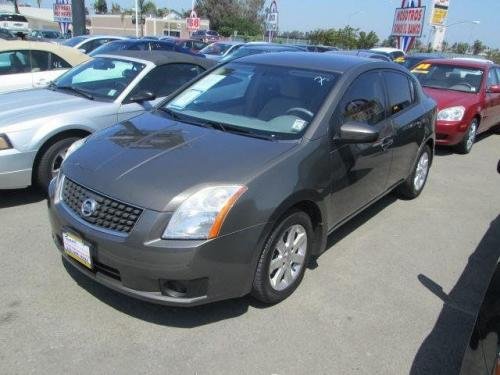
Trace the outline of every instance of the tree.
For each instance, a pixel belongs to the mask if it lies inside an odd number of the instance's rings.
[[[14,12],[18,14],[20,13],[19,10],[18,4],[18,0],[8,0],[8,1],[13,3],[14,8]]]
[[[379,39],[375,32],[371,31],[367,34],[366,32],[362,31],[360,31],[357,43],[357,48],[360,49],[368,49],[372,48],[379,43]]]
[[[475,40],[472,46],[473,53],[474,55],[478,55],[483,52],[486,48],[486,46],[479,40]]]
[[[111,10],[111,14],[121,14],[122,12],[121,6],[117,3],[113,2],[112,5]]]
[[[106,0],[95,0],[94,3],[94,9],[97,15],[98,14],[106,14],[108,11]]]
[[[452,47],[452,51],[459,54],[465,54],[468,52],[469,48],[470,47],[468,43],[462,42],[458,43],[455,43]]]

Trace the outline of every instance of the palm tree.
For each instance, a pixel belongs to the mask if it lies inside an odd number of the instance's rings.
[[[138,0],[139,16],[140,24],[140,37],[144,36],[144,26],[142,21],[144,16],[145,15],[149,14],[156,15],[157,9],[156,5],[155,4],[152,0]]]

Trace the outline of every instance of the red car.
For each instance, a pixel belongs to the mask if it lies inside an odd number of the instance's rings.
[[[417,65],[412,71],[419,80],[425,92],[438,103],[438,116],[436,126],[436,145],[455,146],[458,152],[466,154],[470,152],[477,135],[490,129],[500,123],[500,66],[478,60],[443,59],[427,60]]]

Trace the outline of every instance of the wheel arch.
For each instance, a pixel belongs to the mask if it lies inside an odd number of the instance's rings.
[[[91,132],[83,129],[74,128],[72,129],[67,129],[52,135],[44,140],[37,152],[33,164],[32,175],[31,179],[33,185],[35,183],[36,175],[39,163],[42,156],[50,146],[56,142],[66,138],[75,137],[79,137],[83,138],[91,134]]]

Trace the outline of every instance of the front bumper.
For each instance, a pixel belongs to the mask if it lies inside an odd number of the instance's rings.
[[[264,224],[249,228],[208,241],[194,240],[182,241],[162,240],[160,236],[171,214],[144,210],[131,232],[127,235],[112,233],[92,226],[81,219],[62,202],[54,203],[54,182],[49,189],[49,214],[54,241],[63,256],[69,263],[89,277],[112,289],[135,298],[159,304],[179,306],[191,306],[246,295],[251,289],[260,241],[264,230]],[[91,254],[95,269],[90,270],[66,255],[63,250],[61,234],[64,229],[75,232],[91,245]],[[181,285],[186,290],[186,294],[173,293],[171,285]]]
[[[33,163],[36,153],[37,152],[20,152],[14,149],[9,149],[0,151],[0,189],[12,189],[23,188],[31,185],[32,179],[32,173]]]
[[[468,128],[468,122],[464,121],[457,122],[443,121],[437,121],[436,126],[436,145],[456,145],[462,141]]]

